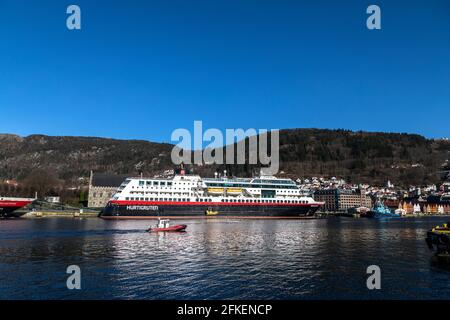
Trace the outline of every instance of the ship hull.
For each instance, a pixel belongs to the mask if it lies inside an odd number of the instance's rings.
[[[172,218],[212,218],[229,217],[252,218],[295,218],[312,216],[318,209],[320,205],[289,205],[249,204],[224,204],[220,203],[214,204],[205,203],[201,204],[189,203],[182,204],[174,203],[153,203],[149,204],[141,203],[128,203],[109,203],[103,210],[99,217],[106,219],[137,219],[165,217]],[[207,211],[215,213],[208,216]]]
[[[27,212],[20,211],[16,211],[19,209],[24,207],[32,202],[33,201],[25,200],[27,201],[19,200],[0,200],[0,218],[16,218],[21,216],[25,214]]]

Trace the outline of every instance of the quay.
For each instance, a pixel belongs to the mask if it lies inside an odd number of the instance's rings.
[[[31,218],[54,217],[61,217],[90,218],[97,217],[99,213],[99,212],[95,211],[77,210],[35,210],[33,211],[28,211],[21,217],[26,218]]]

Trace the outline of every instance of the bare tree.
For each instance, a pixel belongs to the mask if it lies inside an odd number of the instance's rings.
[[[34,169],[24,180],[23,184],[34,192],[37,192],[39,198],[48,195],[52,191],[58,188],[60,182],[57,178],[54,173],[44,169]]]

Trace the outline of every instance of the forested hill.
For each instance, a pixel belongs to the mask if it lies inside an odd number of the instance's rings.
[[[34,169],[42,169],[55,173],[59,179],[66,180],[76,179],[88,176],[90,171],[122,174],[142,172],[151,173],[170,167],[170,153],[173,145],[137,140],[122,140],[92,137],[49,136],[41,135],[33,135],[22,137],[16,135],[0,134],[0,178],[9,179],[13,178],[19,180],[26,178]]]
[[[446,140],[431,140],[415,134],[383,133],[355,132],[344,130],[294,129],[290,130],[283,130],[280,136],[280,155],[283,169],[287,172],[295,172],[300,175],[312,174],[319,175],[333,175],[345,178],[350,181],[383,184],[388,180],[401,185],[435,183],[439,181],[441,173],[441,166],[450,156],[450,142]]]
[[[439,182],[442,163],[449,158],[450,144],[449,140],[432,140],[413,134],[355,132],[344,130],[304,129],[287,129],[280,131],[280,158],[282,174],[295,177],[330,176],[341,177],[352,182],[367,182],[373,184],[385,184],[387,180],[400,185],[435,183]],[[173,145],[136,140],[121,140],[92,137],[73,137],[34,135],[23,137],[3,133],[0,137],[0,179],[12,179],[23,180],[34,170],[44,170],[52,172],[59,180],[75,182],[81,177],[87,177],[90,170],[121,174],[125,173],[151,175],[167,169],[173,169],[170,156]],[[256,171],[255,166],[226,166],[233,175],[249,176]],[[196,172],[209,175],[225,166],[203,166],[194,168]]]

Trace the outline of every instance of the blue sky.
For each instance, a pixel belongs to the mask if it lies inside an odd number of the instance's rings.
[[[24,135],[37,133],[53,135],[74,135],[140,139],[169,142],[172,131],[177,128],[193,129],[193,120],[202,120],[204,128],[325,128],[418,133],[430,137],[450,136],[450,4],[449,0],[411,1],[345,1],[191,0],[116,1],[112,0],[66,1],[0,0],[0,132]],[[82,14],[82,30],[70,31],[66,28],[66,7],[71,4],[80,5]],[[371,31],[366,28],[366,7],[371,4],[380,5],[382,12],[382,29]]]

